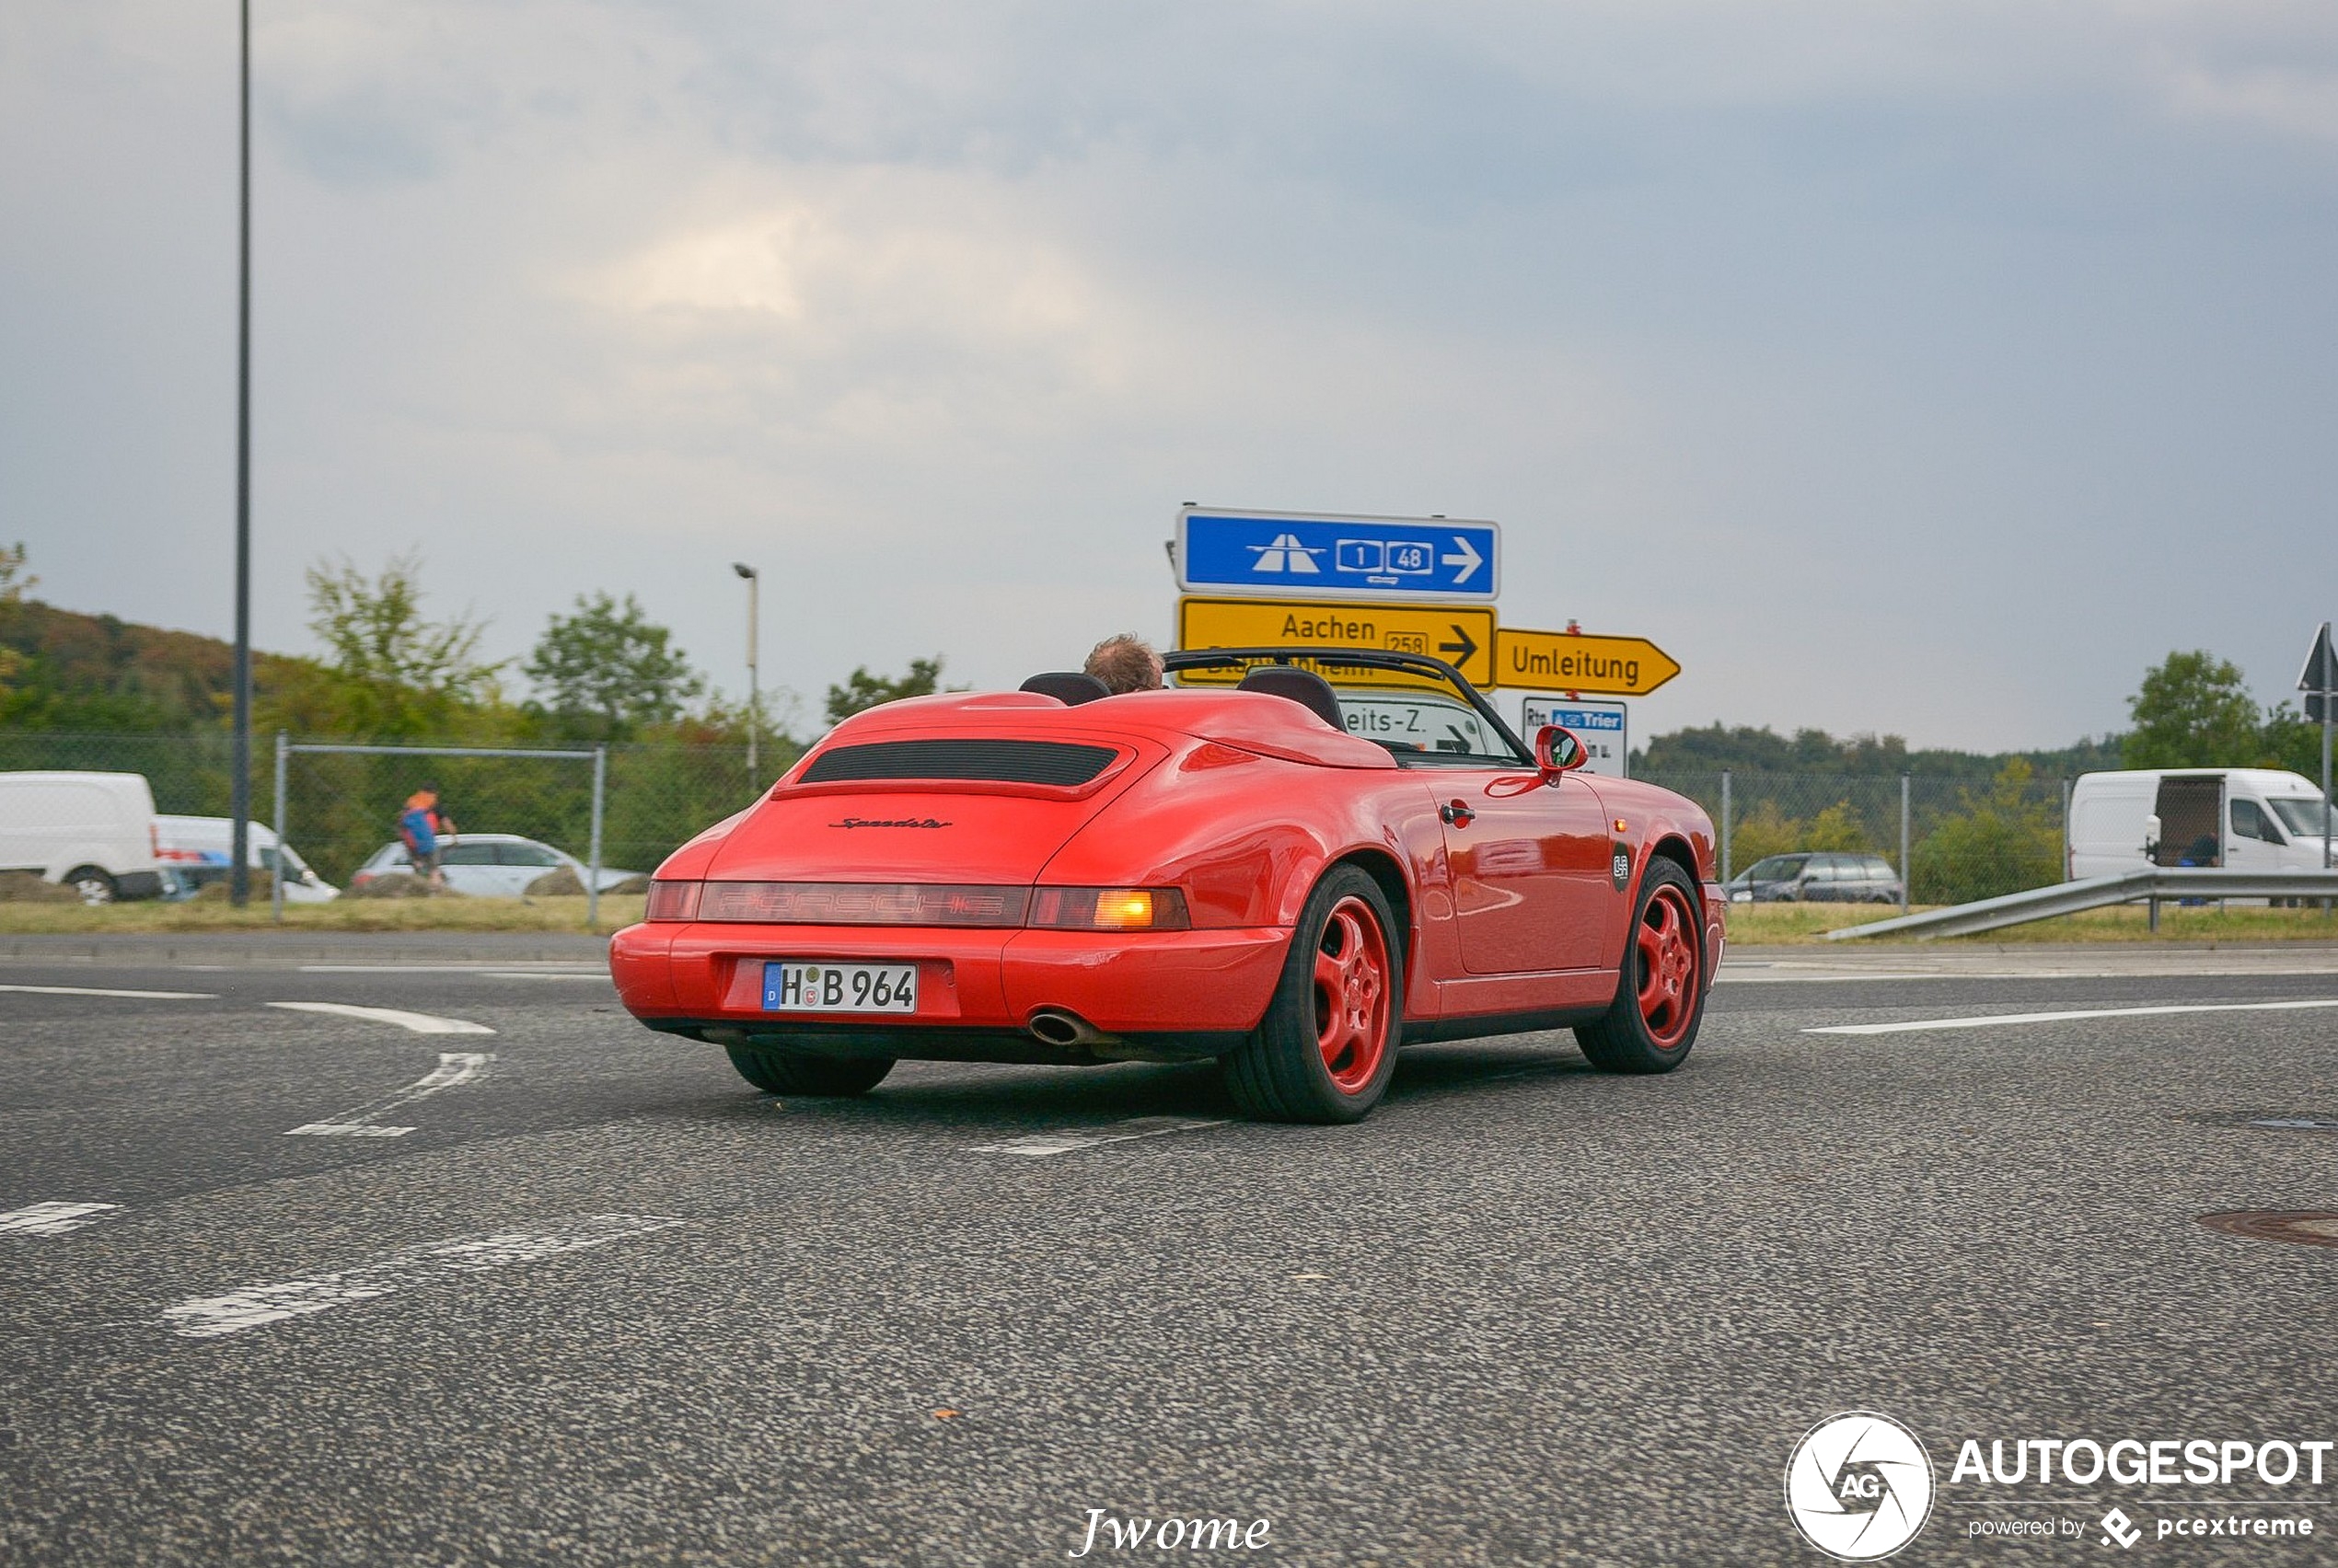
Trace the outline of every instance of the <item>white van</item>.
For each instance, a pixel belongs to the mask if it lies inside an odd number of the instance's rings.
[[[2162,866],[2202,865],[2252,870],[2321,870],[2323,859],[2324,805],[2317,784],[2286,769],[2224,768],[2117,771],[2084,774],[2075,781],[2070,800],[2067,876],[2072,880],[2124,872],[2153,862]],[[2145,852],[2150,817],[2160,824],[2152,854]]]
[[[97,772],[0,772],[0,870],[25,870],[75,888],[88,905],[159,896],[168,885],[160,867],[152,794],[146,779],[137,774]]]
[[[160,858],[191,894],[212,882],[227,881],[232,862],[232,820],[228,818],[167,814],[156,817]],[[341,890],[323,881],[302,859],[296,850],[286,847],[282,853],[284,900],[294,903],[321,903],[339,897]],[[262,900],[271,897],[266,876],[279,863],[278,842],[273,828],[254,821],[248,824],[247,864],[259,873],[250,880],[252,896]]]

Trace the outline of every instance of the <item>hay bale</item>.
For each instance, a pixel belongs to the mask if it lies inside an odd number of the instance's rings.
[[[572,868],[562,866],[530,882],[524,890],[527,895],[532,897],[583,896],[586,891],[582,881]]]
[[[345,896],[365,899],[399,899],[434,896],[434,891],[426,880],[410,872],[400,871],[377,876],[361,884],[353,885],[346,891]]]
[[[646,875],[637,873],[604,889],[604,894],[642,895],[649,891],[651,879]]]
[[[0,871],[0,902],[43,903],[79,903],[79,895],[71,888],[47,882],[35,873],[22,870]]]

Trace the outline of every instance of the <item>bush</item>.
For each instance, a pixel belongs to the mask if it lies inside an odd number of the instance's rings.
[[[1925,904],[1961,904],[2046,885],[2061,879],[2061,836],[2054,806],[2043,800],[2030,800],[2031,768],[2018,757],[2008,764],[1985,797],[1964,791],[1965,811],[1942,820],[1915,847],[1911,898]]]
[[[530,882],[525,889],[526,894],[532,897],[579,896],[585,894],[584,884],[573,869],[562,866]]]
[[[344,896],[362,899],[393,899],[437,896],[447,891],[432,888],[427,880],[408,872],[396,872],[375,877],[365,882],[353,885],[346,890]]]

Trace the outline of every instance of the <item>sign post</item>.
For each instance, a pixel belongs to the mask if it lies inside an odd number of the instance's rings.
[[[1499,527],[1494,522],[1222,510],[1186,506],[1179,513],[1174,554],[1181,591],[1207,594],[1261,594],[1311,599],[1351,598],[1390,602],[1451,602],[1492,605],[1499,582]]]
[[[2321,781],[2324,810],[2323,866],[2326,870],[2332,865],[2332,697],[2338,689],[2338,650],[2332,647],[2331,622],[2324,621],[2320,628],[2298,682],[2298,688],[2308,694],[2306,700],[2308,717],[2320,721],[2321,731]]]
[[[1601,693],[1623,696],[1646,696],[1680,674],[1681,666],[1660,648],[1644,639],[1534,630],[1505,627],[1500,631],[1494,683],[1503,687]]]

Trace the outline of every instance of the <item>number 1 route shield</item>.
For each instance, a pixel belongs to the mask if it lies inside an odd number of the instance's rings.
[[[1499,587],[1499,525],[1485,521],[1306,514],[1187,507],[1180,510],[1176,556],[1180,587],[1189,592],[1289,596],[1493,603]]]

